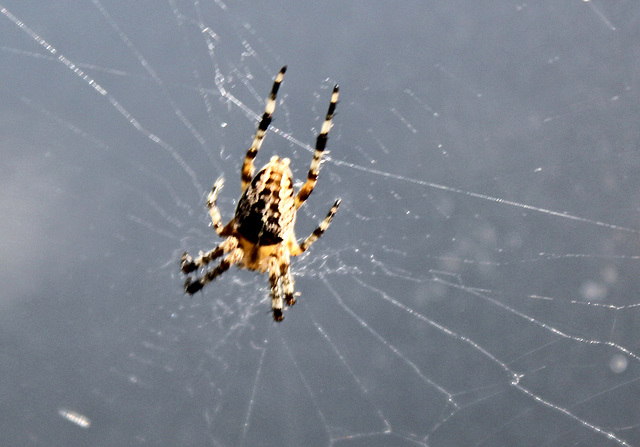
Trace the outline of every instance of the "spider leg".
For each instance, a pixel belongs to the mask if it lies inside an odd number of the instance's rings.
[[[213,269],[205,273],[202,277],[193,279],[189,277],[186,280],[184,285],[186,293],[193,295],[219,276],[230,268],[234,264],[238,262],[243,257],[243,252],[241,248],[234,248],[220,263],[220,264]]]
[[[313,157],[308,173],[307,180],[296,197],[295,202],[296,211],[306,201],[312,192],[316,184],[322,157],[328,138],[328,134],[332,126],[332,120],[338,100],[339,92],[339,87],[335,84],[330,103],[326,117],[316,141],[315,151]]]
[[[313,232],[310,236],[309,236],[299,245],[293,240],[290,247],[290,254],[293,256],[297,256],[301,254],[307,250],[311,244],[317,240],[326,230],[329,226],[333,218],[336,213],[341,202],[341,199],[337,199],[329,211],[325,218],[320,224]]]
[[[284,295],[284,300],[288,306],[293,306],[296,302],[294,286],[294,280],[290,270],[290,265],[288,252],[280,261],[280,274],[282,278],[282,288]]]
[[[225,254],[237,248],[238,242],[236,238],[230,237],[212,250],[206,253],[200,252],[199,256],[194,260],[192,256],[185,252],[182,256],[181,261],[181,268],[183,273],[187,274],[192,272],[199,268],[206,266],[207,264]]]
[[[245,157],[242,169],[241,179],[242,193],[246,190],[252,180],[254,173],[254,167],[253,162],[261,146],[267,129],[272,119],[272,115],[275,109],[276,103],[276,96],[279,88],[287,68],[285,65],[277,75],[266,103],[265,111],[259,124],[252,143]]]
[[[224,227],[221,222],[221,216],[216,203],[217,197],[219,192],[224,184],[224,178],[220,177],[216,182],[212,190],[209,194],[207,200],[207,206],[212,222],[213,227],[218,235],[222,235]]]
[[[277,258],[271,257],[269,260],[269,278],[271,290],[272,306],[273,317],[275,322],[280,322],[284,319],[283,312],[283,301],[281,283],[282,279]]]

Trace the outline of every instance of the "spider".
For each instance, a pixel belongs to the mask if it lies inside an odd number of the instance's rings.
[[[254,176],[254,160],[261,146],[276,105],[276,96],[286,71],[285,65],[275,78],[264,112],[251,145],[244,159],[241,175],[241,194],[234,216],[228,224],[222,225],[221,216],[216,204],[217,196],[224,183],[224,177],[218,179],[208,197],[207,204],[213,227],[217,234],[226,239],[211,251],[205,253],[201,251],[196,259],[185,252],[181,259],[181,269],[184,274],[188,274],[225,255],[216,267],[207,271],[200,277],[187,277],[184,285],[186,293],[193,295],[233,265],[262,273],[268,272],[271,291],[271,306],[275,322],[283,321],[283,305],[291,306],[296,302],[293,277],[290,268],[290,257],[302,254],[327,230],[342,200],[337,199],[320,225],[302,242],[298,244],[294,231],[296,212],[310,196],[316,184],[319,170],[339,95],[339,85],[334,86],[328,110],[316,142],[315,150],[306,181],[295,196],[289,158],[274,157]]]

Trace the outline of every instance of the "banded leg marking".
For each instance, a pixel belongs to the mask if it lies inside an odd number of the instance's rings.
[[[242,193],[246,190],[252,180],[254,173],[254,167],[253,162],[262,144],[265,134],[272,119],[272,115],[275,109],[276,103],[276,96],[285,73],[287,67],[284,65],[276,77],[274,83],[265,107],[265,111],[259,124],[252,143],[247,153],[243,164],[241,177],[242,187]]]
[[[212,261],[229,252],[237,248],[238,242],[236,238],[229,238],[212,250],[206,253],[200,252],[198,257],[194,260],[192,256],[185,252],[182,256],[181,261],[181,270],[186,274],[190,273],[200,268],[205,266]]]
[[[285,301],[288,306],[293,306],[296,302],[293,276],[290,270],[289,261],[288,258],[286,264],[281,264],[282,287]]]
[[[242,257],[243,253],[240,248],[235,248],[230,254],[223,258],[219,265],[212,270],[205,273],[202,277],[193,279],[191,278],[187,278],[184,285],[186,293],[193,295],[219,276],[230,268],[234,264],[238,262]]]
[[[315,150],[306,181],[296,197],[295,204],[297,210],[308,198],[312,192],[316,184],[322,157],[328,138],[328,134],[332,126],[332,120],[338,100],[339,94],[339,86],[335,84],[333,91],[328,111],[322,126],[321,131],[317,138]]]
[[[216,203],[217,198],[218,194],[224,183],[224,178],[220,177],[216,182],[212,190],[208,196],[207,205],[212,222],[213,227],[217,234],[221,235],[223,228],[221,221],[221,216]]]
[[[309,247],[313,243],[320,237],[322,236],[329,226],[333,218],[336,213],[341,202],[341,199],[337,199],[329,211],[325,218],[320,224],[313,232],[310,236],[309,236],[298,246],[291,247],[290,253],[293,257],[301,254],[305,252]]]
[[[272,306],[273,317],[275,322],[280,322],[284,319],[283,312],[283,300],[281,288],[281,278],[276,258],[272,257],[269,261],[269,278],[271,290]]]

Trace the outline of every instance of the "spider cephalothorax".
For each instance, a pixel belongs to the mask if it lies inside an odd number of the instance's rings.
[[[226,225],[222,226],[221,217],[216,205],[216,198],[224,182],[223,178],[218,179],[208,197],[207,204],[214,229],[222,237],[226,238],[219,246],[206,253],[201,252],[195,260],[185,252],[181,260],[181,269],[186,275],[222,256],[226,255],[216,267],[195,278],[188,277],[185,282],[185,292],[194,294],[233,265],[263,273],[268,271],[271,290],[273,317],[275,321],[282,321],[284,303],[291,307],[295,302],[294,282],[290,269],[290,257],[302,254],[328,227],[340,204],[340,199],[336,200],[322,223],[302,243],[298,244],[294,231],[296,212],[312,192],[316,183],[322,156],[332,124],[332,119],[338,99],[338,85],[334,86],[328,111],[317,139],[315,150],[306,181],[296,196],[293,187],[293,179],[288,158],[281,159],[274,155],[268,164],[255,175],[253,162],[259,150],[275,109],[277,93],[286,69],[286,65],[280,71],[275,80],[256,134],[245,158],[242,169],[242,193],[233,219]]]

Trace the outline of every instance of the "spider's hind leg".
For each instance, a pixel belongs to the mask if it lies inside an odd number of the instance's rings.
[[[200,290],[209,283],[228,270],[232,265],[236,263],[241,259],[242,259],[243,253],[242,249],[238,248],[234,248],[220,263],[220,264],[213,269],[205,273],[202,277],[193,279],[190,277],[185,280],[185,292],[192,295]]]
[[[280,273],[282,280],[282,289],[284,296],[284,300],[287,306],[293,306],[296,302],[293,276],[290,269],[289,255],[287,253],[284,258],[280,262]]]
[[[188,274],[204,266],[223,255],[225,252],[225,250],[222,243],[221,245],[208,252],[205,253],[201,251],[198,257],[194,259],[193,257],[186,252],[183,253],[181,260],[181,269],[184,274]]]
[[[280,322],[284,319],[283,310],[284,305],[282,293],[282,278],[278,264],[278,260],[274,257],[269,259],[269,278],[271,290],[272,306],[273,317],[275,322]]]
[[[289,269],[287,269],[287,273],[283,279],[283,289],[285,297],[285,301],[288,306],[293,306],[296,302],[296,297],[300,294],[295,292],[294,285],[293,275],[291,273]]]
[[[200,268],[205,266],[212,261],[233,250],[237,247],[238,243],[237,239],[233,237],[229,237],[218,246],[212,250],[206,253],[200,252],[198,257],[194,259],[193,257],[186,252],[182,254],[181,263],[181,269],[184,274],[188,274]]]

